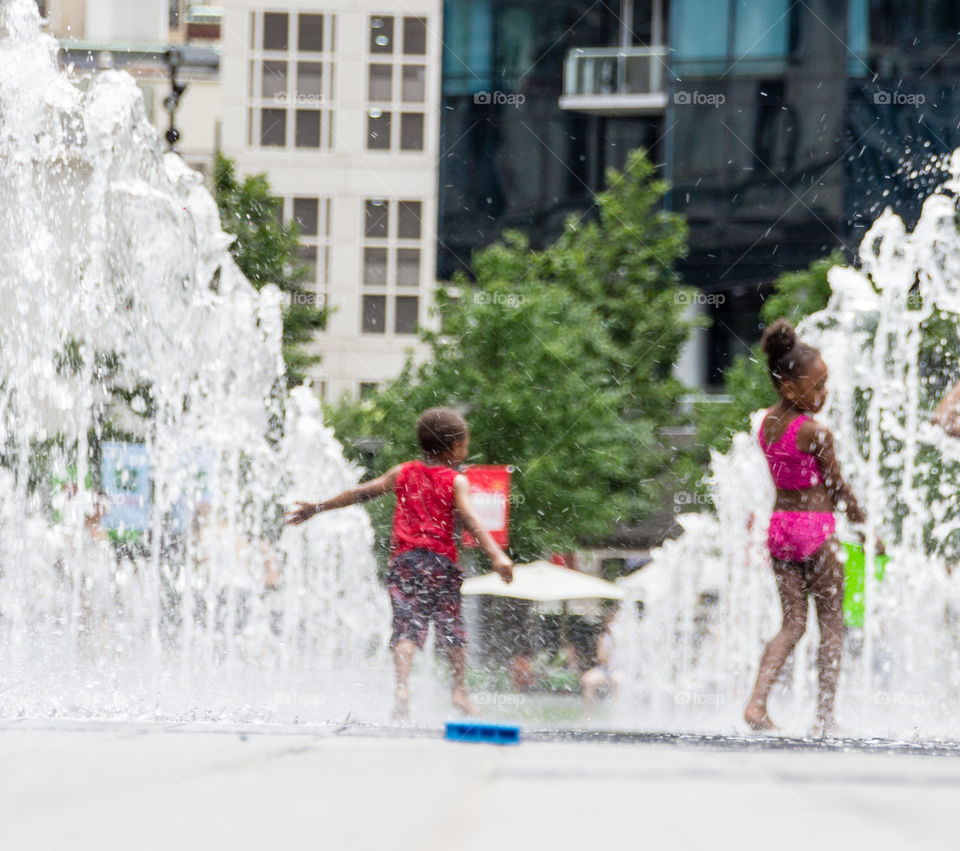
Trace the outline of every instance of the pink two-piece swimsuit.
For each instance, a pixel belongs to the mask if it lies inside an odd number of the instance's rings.
[[[771,557],[776,560],[796,562],[805,561],[814,555],[835,532],[835,519],[833,513],[800,511],[775,511],[771,517],[768,534],[768,545]],[[797,433],[808,417],[801,415],[792,421],[779,439],[768,445],[764,436],[765,417],[759,431],[759,441],[767,461],[775,486],[782,490],[803,490],[820,484],[823,478],[816,455],[800,451],[797,445]]]

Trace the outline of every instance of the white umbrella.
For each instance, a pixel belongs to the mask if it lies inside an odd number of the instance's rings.
[[[506,584],[497,573],[490,573],[465,579],[460,594],[497,596],[536,601],[560,601],[580,599],[624,599],[625,595],[621,589],[612,583],[588,574],[540,560],[533,563],[515,565],[513,583]]]

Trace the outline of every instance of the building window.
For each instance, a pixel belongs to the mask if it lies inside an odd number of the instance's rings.
[[[297,148],[320,148],[320,121],[321,114],[319,110],[296,110],[296,134],[295,143]]]
[[[401,129],[400,144],[401,150],[416,151],[422,151],[424,140],[424,115],[421,113],[403,113],[401,116]]]
[[[364,205],[362,272],[363,302],[362,332],[367,333],[385,333],[389,327],[394,334],[412,334],[417,332],[423,267],[422,201],[412,199],[366,199]]]
[[[397,286],[418,287],[420,283],[420,249],[397,248],[396,281]]]
[[[264,147],[283,147],[286,143],[286,111],[279,109],[262,109],[260,115],[260,124],[261,128],[260,139],[260,145]]]
[[[370,41],[369,48],[371,54],[393,54],[393,36],[394,18],[390,16],[373,16],[370,20]]]
[[[249,65],[248,98],[249,141],[252,147],[275,147],[299,150],[329,150],[333,148],[333,95],[334,15],[281,12],[256,12],[251,14],[251,52]]]
[[[398,151],[421,152],[425,151],[425,115],[423,108],[426,101],[426,83],[427,19],[420,17],[399,17],[374,15],[369,18],[369,29],[367,73],[367,149],[371,151]],[[396,37],[398,30],[402,37]]]
[[[414,239],[419,240],[421,235],[421,201],[399,201],[398,206],[398,213],[397,236],[401,239]]]
[[[299,228],[299,246],[298,254],[300,261],[308,270],[308,276],[302,285],[311,303],[318,307],[326,306],[330,280],[330,266],[332,211],[332,199],[306,195],[279,199],[279,209],[284,221],[295,221]]]
[[[262,46],[265,51],[286,51],[288,47],[289,20],[291,16],[287,13],[263,13],[263,31]]]
[[[366,200],[365,205],[365,236],[369,238],[382,239],[388,239],[389,212],[390,208],[389,201],[378,200]]]
[[[402,81],[401,100],[406,103],[423,103],[425,98],[426,68],[421,65],[405,65],[402,70]]]
[[[363,283],[367,286],[387,286],[387,248],[364,248],[364,266]]]
[[[392,99],[392,76],[393,66],[377,63],[371,63],[368,68],[368,100],[372,102],[385,102],[389,103]]]
[[[303,14],[298,15],[298,51],[303,52],[323,52],[324,15],[320,14]]]
[[[394,328],[396,334],[413,334],[417,332],[418,320],[419,297],[399,296],[396,299],[395,327]]]
[[[386,329],[386,296],[363,295],[363,332],[383,334]]]
[[[412,56],[417,55],[422,56],[426,55],[427,33],[427,22],[426,18],[407,17],[403,18],[403,51],[405,55]]]
[[[383,112],[378,109],[373,109],[368,112],[367,133],[367,148],[371,150],[389,150],[391,145],[391,112]]]

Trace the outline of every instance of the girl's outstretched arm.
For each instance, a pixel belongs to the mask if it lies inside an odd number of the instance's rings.
[[[397,465],[389,470],[383,475],[351,489],[347,490],[328,500],[319,503],[297,502],[297,508],[286,512],[283,519],[286,524],[299,525],[318,513],[364,502],[379,497],[392,490],[402,465]]]
[[[819,465],[824,477],[824,485],[833,502],[835,508],[844,510],[851,523],[864,523],[866,518],[853,492],[843,478],[839,463],[836,457],[832,434],[826,427],[809,419],[801,428],[798,437],[798,445],[805,451],[818,456]]]
[[[960,383],[956,383],[947,393],[938,405],[933,414],[931,420],[934,424],[940,426],[949,435],[953,437],[960,437]]]

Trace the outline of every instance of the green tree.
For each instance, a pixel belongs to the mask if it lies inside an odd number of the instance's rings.
[[[314,295],[303,286],[309,270],[299,260],[299,225],[295,222],[282,224],[278,199],[272,196],[266,174],[260,174],[237,178],[235,162],[218,153],[214,173],[214,196],[218,205],[224,230],[236,238],[229,248],[235,262],[251,284],[258,290],[268,284],[273,284],[290,297],[283,315],[283,354],[286,366],[288,386],[297,385],[304,380],[304,370],[320,360],[319,356],[310,354],[303,349],[317,332],[326,326],[328,309],[316,307]]]
[[[643,150],[632,151],[622,172],[610,168],[607,173],[607,188],[595,197],[595,216],[586,222],[571,220],[554,250],[545,252],[546,274],[564,285],[592,307],[603,323],[614,349],[607,366],[608,380],[627,386],[627,408],[664,426],[675,421],[677,403],[685,389],[671,374],[694,321],[684,317],[689,291],[683,288],[674,264],[687,253],[688,229],[684,217],[663,209],[663,196],[668,188],[667,182],[656,178],[656,169]]]
[[[658,209],[665,184],[651,180],[652,168],[641,152],[631,156],[625,171],[608,174],[609,188],[596,199],[596,217],[587,224],[571,218],[562,238],[543,251],[531,251],[523,235],[513,234],[474,256],[475,282],[458,279],[459,299],[441,288],[436,301],[443,332],[422,332],[432,357],[418,368],[410,362],[398,378],[364,401],[346,401],[330,411],[330,421],[348,448],[362,438],[377,438],[384,446],[373,458],[354,452],[377,473],[418,454],[413,426],[420,411],[435,404],[466,408],[471,429],[471,462],[514,464],[511,552],[521,560],[604,538],[618,525],[642,520],[661,504],[661,480],[672,464],[671,448],[661,440],[661,428],[677,422],[677,401],[681,388],[668,371],[690,327],[669,266],[686,247],[683,221]],[[383,547],[391,505],[384,500],[372,510]]]

